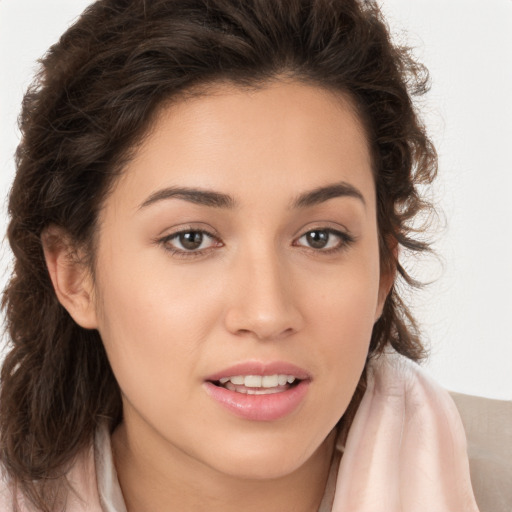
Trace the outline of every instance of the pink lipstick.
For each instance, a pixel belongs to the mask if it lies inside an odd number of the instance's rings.
[[[304,370],[294,365],[283,362],[264,363],[260,362],[248,362],[235,365],[209,376],[204,383],[205,390],[209,396],[223,407],[237,416],[248,420],[259,421],[275,421],[292,413],[305,398],[312,377]]]

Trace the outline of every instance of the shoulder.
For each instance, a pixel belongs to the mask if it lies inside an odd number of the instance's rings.
[[[410,428],[414,426],[419,434],[426,429],[436,429],[445,436],[449,436],[454,444],[465,453],[466,445],[464,430],[457,408],[449,392],[433,379],[420,365],[395,352],[388,352],[370,362],[368,370],[368,388],[365,398],[367,411],[373,413],[386,411],[400,413],[401,422]]]
[[[464,430],[456,407],[448,392],[441,387],[416,364],[395,353],[388,353],[371,361],[368,367],[368,386],[350,429],[339,470],[333,512],[366,512],[372,510],[423,512],[434,510],[441,512],[459,510],[474,512],[478,510],[472,491]]]
[[[12,486],[10,485],[7,477],[3,473],[3,468],[2,470],[2,477],[0,480],[0,511],[5,512],[9,511],[14,509]]]
[[[477,502],[482,511],[509,512],[512,502],[512,428],[512,401],[497,400],[451,392],[444,389],[436,382],[417,364],[395,354],[387,355],[380,360],[376,360],[372,365],[373,393],[377,400],[402,395],[401,401],[406,409],[404,416],[419,436],[426,428],[452,441],[446,447],[454,447],[459,453],[459,461],[465,454],[468,460],[471,485]]]
[[[482,510],[491,510],[495,512],[510,512],[512,504],[512,441],[512,401],[497,400],[451,392],[452,397],[459,411],[466,432],[471,476],[475,495]]]
[[[94,447],[90,446],[79,453],[68,470],[59,482],[61,485],[58,489],[58,493],[62,498],[63,509],[67,512],[102,512],[97,490],[94,454]],[[32,504],[15,485],[13,481],[2,467],[0,482],[0,512],[10,512],[15,510],[19,512],[38,512],[39,508]]]
[[[34,509],[31,509],[25,501],[21,492],[17,492],[14,483],[7,473],[4,466],[0,465],[0,512],[9,512],[13,511],[26,512],[33,512]]]
[[[0,512],[10,512],[14,511],[25,512],[36,512],[36,510],[27,503],[21,492],[17,492],[14,484],[11,478],[7,474],[4,467],[1,467],[0,490]]]

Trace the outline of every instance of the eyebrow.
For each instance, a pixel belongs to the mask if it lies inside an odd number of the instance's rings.
[[[218,208],[226,208],[233,209],[236,205],[236,201],[229,195],[213,191],[195,188],[179,187],[170,187],[158,191],[149,196],[138,208],[141,209],[151,205],[159,201],[175,198],[185,200],[200,205]]]
[[[293,201],[292,206],[294,208],[304,208],[320,204],[334,198],[341,197],[351,197],[360,200],[366,207],[366,202],[362,193],[354,186],[346,182],[339,182],[337,183],[317,188],[311,191],[301,194]]]
[[[230,195],[205,189],[184,187],[169,187],[157,191],[149,196],[139,207],[139,209],[145,208],[159,201],[171,199],[181,199],[192,203],[209,207],[232,209],[237,206],[236,200]],[[291,204],[291,209],[304,208],[320,204],[334,198],[341,197],[352,197],[360,200],[366,207],[366,203],[363,194],[354,186],[346,182],[340,182],[317,188],[299,195]]]

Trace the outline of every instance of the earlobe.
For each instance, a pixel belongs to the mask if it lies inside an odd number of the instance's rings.
[[[50,226],[43,231],[41,238],[46,263],[55,292],[59,301],[76,323],[85,328],[90,329],[97,328],[94,298],[94,291],[93,284],[89,269],[78,257],[76,248],[65,231],[57,226]]]

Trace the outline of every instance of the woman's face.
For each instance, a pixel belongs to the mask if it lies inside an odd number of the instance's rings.
[[[390,282],[380,276],[375,194],[369,151],[362,127],[346,100],[316,87],[278,81],[254,93],[220,84],[209,95],[174,104],[161,112],[152,129],[119,180],[101,212],[94,292],[94,322],[100,333],[123,396],[124,424],[156,453],[173,452],[221,472],[251,478],[284,475],[302,466],[320,447],[347,408],[363,369],[373,326],[380,313]]]

